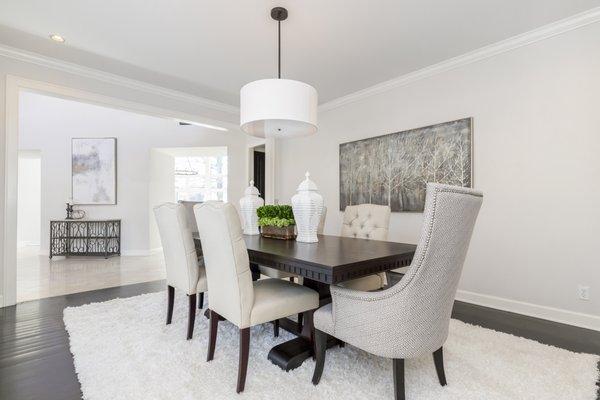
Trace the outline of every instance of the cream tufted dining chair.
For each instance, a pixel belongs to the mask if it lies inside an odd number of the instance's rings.
[[[205,203],[194,207],[203,249],[210,296],[210,330],[207,361],[211,361],[214,355],[219,317],[223,317],[238,327],[240,334],[240,353],[237,387],[238,393],[244,390],[249,352],[250,327],[303,312],[305,313],[305,319],[312,329],[312,312],[319,306],[319,295],[312,289],[281,279],[266,279],[253,282],[248,253],[244,240],[240,220],[236,210],[230,203]]]
[[[202,308],[204,293],[207,289],[206,275],[202,261],[198,259],[189,222],[188,223],[185,206],[181,204],[165,203],[154,208],[154,212],[162,245],[166,267],[168,294],[168,301],[167,324],[171,324],[173,311],[175,288],[188,294],[189,305],[187,340],[191,339],[193,335],[196,309],[197,293],[200,293],[199,308]]]
[[[361,205],[347,206],[344,212],[341,236],[375,240],[387,240],[389,228],[390,214],[390,207],[386,206],[371,204],[359,204]],[[368,291],[381,289],[386,283],[386,276],[384,272],[340,283],[341,286],[358,290]]]
[[[314,315],[316,356],[317,360],[313,380],[317,385],[323,371],[327,334],[375,355],[393,359],[393,365],[396,399],[404,399],[404,359],[421,357],[432,353],[441,386],[446,385],[442,348],[448,336],[449,323],[457,287],[473,230],[483,198],[482,192],[473,189],[437,184],[428,184],[424,217],[420,240],[412,263],[403,279],[393,286],[381,291],[367,292],[331,286],[332,302],[316,311]]]

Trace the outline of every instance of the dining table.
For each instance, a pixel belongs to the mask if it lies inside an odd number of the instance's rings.
[[[319,307],[331,303],[330,286],[373,274],[409,266],[415,253],[416,246],[412,244],[327,235],[318,235],[318,243],[305,243],[292,240],[283,240],[264,237],[260,235],[244,235],[252,272],[255,280],[260,278],[259,265],[277,269],[302,277],[302,284],[316,291],[319,295]],[[280,327],[293,334],[294,338],[274,346],[267,355],[270,361],[287,371],[298,367],[308,358],[313,356],[313,341],[309,323],[300,324],[296,321],[287,318],[279,320]],[[199,234],[195,234],[194,239],[200,257],[202,250]],[[330,338],[327,344],[328,348],[340,344],[336,339]]]

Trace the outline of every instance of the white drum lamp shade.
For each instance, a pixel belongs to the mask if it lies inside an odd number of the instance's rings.
[[[243,131],[250,135],[263,138],[282,138],[295,137],[314,134],[317,130],[317,117],[318,95],[315,88],[303,82],[286,79],[263,79],[246,84],[240,91],[240,124]]]

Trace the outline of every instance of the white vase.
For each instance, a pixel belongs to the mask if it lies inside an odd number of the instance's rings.
[[[291,198],[292,206],[297,229],[297,235],[296,242],[314,243],[318,242],[317,232],[323,208],[323,198],[318,192],[315,183],[309,179],[310,174],[307,171],[305,180],[301,182],[297,189],[297,193]]]
[[[259,190],[254,185],[254,181],[250,180],[250,186],[245,191],[244,196],[239,200],[242,219],[243,233],[249,235],[259,235],[257,209],[264,205],[264,200],[259,195]]]

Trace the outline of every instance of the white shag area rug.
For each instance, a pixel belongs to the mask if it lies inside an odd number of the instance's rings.
[[[166,293],[162,292],[65,309],[64,320],[70,339],[70,345],[84,400],[145,399],[286,399],[393,399],[392,361],[370,355],[351,346],[328,350],[323,376],[318,387],[311,384],[314,363],[310,358],[297,370],[285,372],[269,362],[266,355],[274,345],[293,337],[282,329],[281,336],[275,340],[271,324],[251,328],[250,355],[246,388],[242,395],[235,394],[238,360],[238,330],[228,322],[220,322],[214,361],[206,362],[208,325],[202,311],[198,309],[193,340],[186,342],[187,304],[186,296],[176,296],[173,324],[166,326]],[[443,346],[448,387],[439,386],[432,356],[406,361],[406,393],[409,400],[477,399],[596,400],[599,356],[578,354],[525,339],[452,320],[448,342]]]

